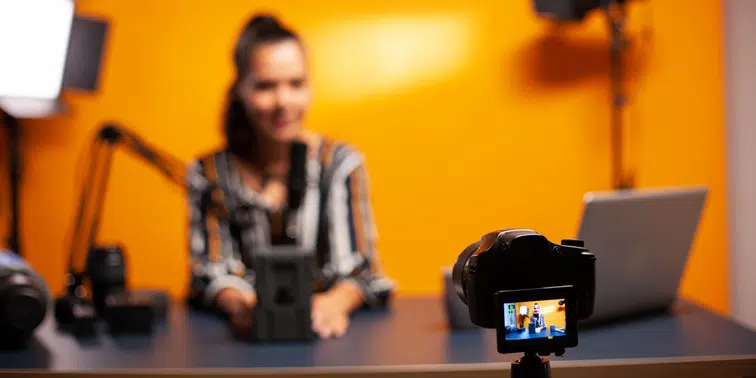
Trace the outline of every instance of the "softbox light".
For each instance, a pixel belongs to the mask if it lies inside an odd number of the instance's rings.
[[[7,112],[21,118],[38,116],[56,106],[62,88],[65,66],[74,14],[74,5],[72,0],[0,0],[0,51],[2,55],[0,62],[0,106]]]

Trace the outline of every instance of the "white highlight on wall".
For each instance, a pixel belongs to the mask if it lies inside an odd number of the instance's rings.
[[[315,81],[320,81],[324,84],[318,87],[318,95],[332,100],[337,99],[347,101],[377,95],[391,94],[439,82],[459,71],[469,59],[475,19],[468,14],[443,14],[437,16],[360,18],[347,21],[329,21],[328,25],[313,32],[310,50],[313,55]]]

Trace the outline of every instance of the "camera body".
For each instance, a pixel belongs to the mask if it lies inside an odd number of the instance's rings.
[[[577,346],[577,321],[589,317],[593,312],[595,292],[595,255],[588,250],[580,240],[566,239],[560,244],[553,243],[541,234],[529,229],[505,229],[486,234],[479,241],[468,246],[457,259],[452,272],[455,289],[462,300],[468,305],[470,320],[479,327],[496,329],[499,336],[499,350],[503,353],[531,350],[547,353],[563,351],[563,347]],[[513,330],[506,328],[505,317],[513,315],[509,312],[513,303],[517,313],[517,303],[540,301],[554,301],[566,317],[559,323],[569,334],[555,342],[548,338],[530,338],[526,341],[503,338]]]
[[[12,252],[0,249],[0,336],[0,349],[9,348],[18,348],[23,347],[34,332],[41,324],[45,318],[50,301],[50,296],[47,286],[41,276],[35,271],[20,257]]]

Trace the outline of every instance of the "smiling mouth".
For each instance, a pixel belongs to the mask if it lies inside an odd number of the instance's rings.
[[[275,128],[283,128],[288,126],[293,123],[293,120],[275,120],[273,123],[273,124]]]

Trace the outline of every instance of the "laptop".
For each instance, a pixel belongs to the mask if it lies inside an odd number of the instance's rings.
[[[584,207],[578,236],[597,257],[595,302],[593,315],[579,324],[586,325],[617,321],[642,314],[666,311],[676,301],[681,280],[696,233],[709,188],[703,186],[597,192],[587,193],[584,198]]]

